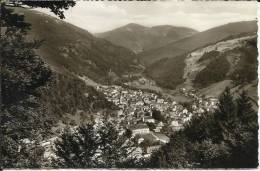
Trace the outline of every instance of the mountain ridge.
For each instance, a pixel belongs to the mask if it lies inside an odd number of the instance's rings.
[[[193,29],[185,27],[174,26],[168,25],[160,25],[156,26],[148,27],[138,24],[133,23],[129,23],[129,24],[114,29],[106,32],[93,34],[97,37],[103,38],[113,43],[113,44],[125,47],[137,53],[151,49],[157,48],[165,45],[171,42],[173,42],[179,40],[183,38],[191,35],[197,33],[197,31]]]
[[[165,46],[154,49],[147,51],[138,54],[139,58],[147,65],[149,65],[164,58],[173,58],[177,56],[182,55],[185,53],[190,52],[198,48],[200,48],[209,44],[215,43],[221,40],[229,37],[233,35],[234,36],[242,33],[255,32],[257,31],[257,27],[256,22],[255,20],[251,21],[246,21],[230,23],[213,28],[210,29],[193,35],[172,43],[170,43]]]

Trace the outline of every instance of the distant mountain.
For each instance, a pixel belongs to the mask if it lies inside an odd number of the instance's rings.
[[[126,25],[116,29],[107,32],[94,34],[98,37],[103,38],[113,43],[113,44],[125,47],[135,52],[136,53],[140,53],[140,52],[152,49],[157,48],[176,41],[194,34],[198,32],[197,31],[193,29],[184,27],[179,27],[167,25],[163,25],[152,27],[147,27],[140,25],[132,23]]]
[[[236,36],[240,34],[247,33],[253,33],[257,32],[257,22],[255,21],[242,21],[244,22],[239,22],[231,23],[210,29],[206,31],[200,32],[191,36],[175,42],[171,43],[168,44],[162,47],[143,52],[138,55],[143,61],[146,65],[149,65],[153,63],[162,59],[169,58],[174,58],[181,55],[194,51],[196,49],[204,47],[207,45],[213,44],[221,40],[225,39],[229,37]]]
[[[24,14],[26,21],[31,24],[31,29],[29,33],[31,39],[44,39],[44,42],[37,52],[52,68],[61,73],[73,74],[82,76],[84,75],[98,82],[104,82],[109,74],[117,78],[122,74],[130,72],[135,64],[134,62],[135,54],[129,50],[125,48],[114,45],[106,40],[94,37],[87,31],[65,22],[45,14],[32,10],[17,8],[16,12]]]

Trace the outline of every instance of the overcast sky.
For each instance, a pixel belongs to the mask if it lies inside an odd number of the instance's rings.
[[[220,1],[216,2],[178,2],[170,0],[150,2],[119,2],[83,1],[84,0],[77,2],[76,6],[70,9],[65,12],[66,21],[94,33],[107,31],[130,23],[137,23],[146,26],[165,25],[186,26],[195,29],[199,31],[203,31],[219,25],[225,24],[231,22],[251,20],[255,20],[257,13],[257,2],[238,1],[238,2],[232,1],[226,2]],[[45,10],[39,9],[46,13],[50,13]]]

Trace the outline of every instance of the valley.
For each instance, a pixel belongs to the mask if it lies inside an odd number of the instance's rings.
[[[128,164],[137,165],[127,161],[142,161],[151,160],[149,167],[153,165],[152,159],[162,154],[169,145],[181,150],[185,147],[185,154],[170,154],[181,155],[186,160],[189,150],[194,150],[196,154],[212,145],[217,152],[222,154],[222,148],[229,139],[223,136],[233,123],[240,119],[239,112],[254,115],[258,108],[257,85],[258,87],[257,70],[258,66],[257,51],[256,21],[244,21],[226,24],[200,32],[192,28],[167,25],[160,25],[149,27],[133,23],[106,32],[93,34],[83,29],[35,10],[17,7],[12,9],[31,25],[23,35],[4,39],[5,43],[4,78],[5,97],[3,126],[6,135],[5,146],[12,147],[14,151],[22,154],[26,164],[27,160],[26,156],[36,156],[36,149],[40,151],[41,163],[36,167],[52,168],[61,163],[71,164],[85,163],[94,161],[90,167],[102,168],[107,165],[105,161],[110,161],[110,154],[115,153],[113,157]],[[35,39],[42,40],[42,46],[34,47]],[[126,159],[115,150],[121,150],[127,154]],[[228,115],[227,123],[221,118],[223,113]],[[221,132],[217,132],[223,128],[222,122],[229,128]],[[110,168],[117,166],[118,161],[114,161]],[[248,97],[242,94],[243,90],[248,91]],[[231,114],[238,118],[230,121]],[[65,159],[57,162],[63,154]],[[244,111],[243,106],[248,107],[248,111]],[[16,50],[10,52],[9,46]],[[13,45],[13,39],[19,43]],[[6,156],[12,162],[12,156]],[[85,161],[79,161],[83,157]]]

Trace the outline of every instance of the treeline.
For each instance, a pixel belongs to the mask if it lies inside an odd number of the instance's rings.
[[[220,97],[218,107],[215,113],[206,113],[200,116],[194,116],[190,123],[187,124],[184,129],[173,134],[169,143],[160,149],[160,151],[154,154],[151,158],[151,167],[162,168],[256,168],[258,165],[258,131],[257,112],[252,109],[251,101],[244,91],[236,100],[232,96],[229,89],[227,89]]]

